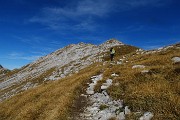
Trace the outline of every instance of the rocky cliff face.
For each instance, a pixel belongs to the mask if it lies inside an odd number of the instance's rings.
[[[1,80],[0,85],[1,92],[0,95],[0,100],[2,100],[8,98],[17,93],[21,92],[22,90],[26,90],[30,88],[34,87],[44,82],[51,80],[58,80],[72,74],[77,72],[82,69],[90,65],[95,62],[99,62],[102,61],[103,55],[103,53],[109,51],[110,47],[117,46],[121,46],[125,45],[123,43],[116,40],[108,40],[108,41],[100,45],[95,45],[83,43],[76,44],[72,44],[68,46],[58,50],[46,56],[40,58],[36,61],[21,68],[21,69],[10,72],[9,75],[8,75]],[[3,91],[9,91],[5,93]]]

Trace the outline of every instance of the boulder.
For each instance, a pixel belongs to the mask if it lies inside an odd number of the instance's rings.
[[[180,57],[173,57],[172,60],[174,63],[179,63],[180,61]]]
[[[131,68],[133,69],[138,68],[145,68],[145,66],[143,65],[135,65]]]
[[[150,112],[145,112],[147,113],[143,113],[145,114],[141,117],[140,118],[139,120],[151,120],[154,115]]]

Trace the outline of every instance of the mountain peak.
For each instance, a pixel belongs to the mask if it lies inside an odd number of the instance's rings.
[[[100,45],[98,46],[105,48],[103,47],[108,48],[116,46],[123,45],[124,45],[124,44],[116,39],[113,38],[108,40],[107,41]]]
[[[108,40],[104,43],[108,43],[112,44],[113,43],[121,44],[123,43],[118,40],[114,38],[113,38]]]

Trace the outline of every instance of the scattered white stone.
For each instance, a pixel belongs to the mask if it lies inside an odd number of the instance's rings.
[[[120,112],[119,116],[118,114],[117,116],[117,120],[125,120],[125,116],[124,112]]]
[[[112,79],[108,79],[107,81],[106,79],[106,83],[103,83],[101,87],[102,90],[104,90],[108,88],[108,87],[112,85]]]
[[[79,96],[86,97],[87,99],[87,95],[82,94]]]
[[[79,119],[94,120],[107,120],[114,117],[116,118],[117,116],[116,112],[121,108],[123,107],[122,102],[121,100],[112,100],[105,90],[104,90],[100,93],[94,93],[88,97],[91,104],[93,105],[88,106],[80,116],[82,117]],[[102,79],[102,76],[93,76],[92,78],[91,76],[92,82],[92,83],[88,85],[91,85],[97,82],[98,79]],[[107,79],[105,84],[104,82],[101,88],[103,85],[108,88],[111,84],[112,86],[112,81],[111,79]],[[100,110],[100,106],[102,105],[108,106],[104,108],[105,109]],[[123,116],[124,115],[118,115],[118,116],[122,118]],[[94,88],[92,87],[93,89],[90,91],[94,91]],[[86,90],[88,91],[88,89]],[[88,92],[86,93],[88,94]],[[120,119],[122,120],[124,119]]]
[[[101,90],[104,90],[108,88],[108,86],[102,85],[101,88]]]
[[[117,86],[119,85],[119,84],[118,82],[113,85]]]
[[[116,65],[112,60],[110,64],[112,65]]]
[[[141,49],[137,49],[136,52],[140,52],[144,50]]]
[[[151,120],[152,119],[154,115],[150,112],[147,112],[145,113],[144,114],[142,117],[141,116],[139,120]]]
[[[63,74],[60,75],[61,78],[65,78],[66,76]]]
[[[131,68],[133,69],[138,68],[145,68],[145,66],[143,65],[135,65]]]
[[[83,113],[80,114],[81,119],[80,117],[79,119],[92,120],[109,120],[110,118],[114,118],[118,120],[125,120],[125,115],[130,114],[131,112],[127,105],[125,107],[122,113],[123,101],[121,100],[114,100],[110,97],[106,91],[107,88],[111,85],[112,85],[112,81],[111,79],[107,79],[105,83],[102,84],[101,89],[103,89],[101,93],[93,93],[93,94],[88,96],[89,102],[92,104],[86,108]],[[92,83],[90,83],[88,88],[87,87],[87,91],[89,90],[89,92],[92,91],[94,92],[94,87],[91,87],[95,85],[96,85],[97,81],[101,79],[102,79],[102,75],[97,75],[99,76],[95,76],[91,77]],[[142,120],[151,120],[151,119],[153,116],[153,114],[149,112],[147,112],[139,119]],[[102,105],[105,106],[103,110],[101,107]],[[83,94],[82,94],[81,96],[87,96]],[[119,85],[119,83],[115,83],[118,85]],[[89,89],[90,87],[91,89],[90,91]],[[88,92],[87,93],[88,95]]]
[[[112,77],[118,77],[119,75],[115,73],[111,74]]]
[[[120,59],[118,60],[123,61],[125,59]]]
[[[89,98],[90,100],[93,104],[90,106],[86,108],[83,114],[80,115],[83,116],[87,119],[85,120],[107,120],[113,117],[116,117],[116,111],[120,109],[121,107],[122,109],[122,101],[120,100],[116,100],[118,101],[113,100],[110,97],[107,93],[106,91],[102,91],[101,93],[96,93],[90,96]],[[100,106],[102,105],[106,105],[108,107],[102,110],[100,110]]]
[[[121,61],[117,61],[118,66],[119,65],[123,63]]]
[[[124,110],[125,114],[130,114],[131,111],[130,110],[127,105],[125,108],[125,112]]]
[[[141,71],[141,73],[148,73],[150,71],[148,70],[145,70]]]
[[[89,84],[89,86],[86,91],[86,93],[90,95],[93,94],[94,94],[94,88],[97,83],[97,81],[101,80],[102,79],[102,75],[99,75],[91,77],[92,82],[93,83]]]
[[[172,60],[175,64],[176,63],[180,62],[180,57],[173,57]]]

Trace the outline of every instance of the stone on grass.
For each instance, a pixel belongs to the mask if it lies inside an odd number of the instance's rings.
[[[143,113],[145,114],[141,117],[140,118],[139,120],[151,120],[154,115],[150,112],[145,112],[147,113]]]
[[[101,87],[101,90],[105,90],[106,89],[110,86],[112,85],[112,79],[108,79],[107,81],[106,79],[106,83],[103,83]]]
[[[123,63],[121,61],[117,61],[118,66],[119,65]]]
[[[174,63],[179,63],[180,61],[180,57],[173,57],[172,60]]]
[[[148,73],[150,71],[148,70],[145,70],[141,71],[141,73]]]
[[[102,75],[99,75],[91,77],[92,81],[91,85],[90,83],[89,86],[86,91],[87,94],[90,95],[94,94],[94,88],[97,83],[97,81],[101,80],[102,79]]]
[[[129,110],[128,106],[126,106],[124,111],[126,115],[127,114],[130,114],[130,108]]]
[[[120,112],[119,116],[118,114],[117,116],[117,120],[125,120],[125,116],[124,112]]]
[[[143,65],[135,65],[131,68],[133,69],[138,68],[145,68],[145,66]]]
[[[119,82],[118,82],[113,85],[115,86],[119,86]]]
[[[112,77],[118,77],[119,75],[115,73],[111,74]]]

